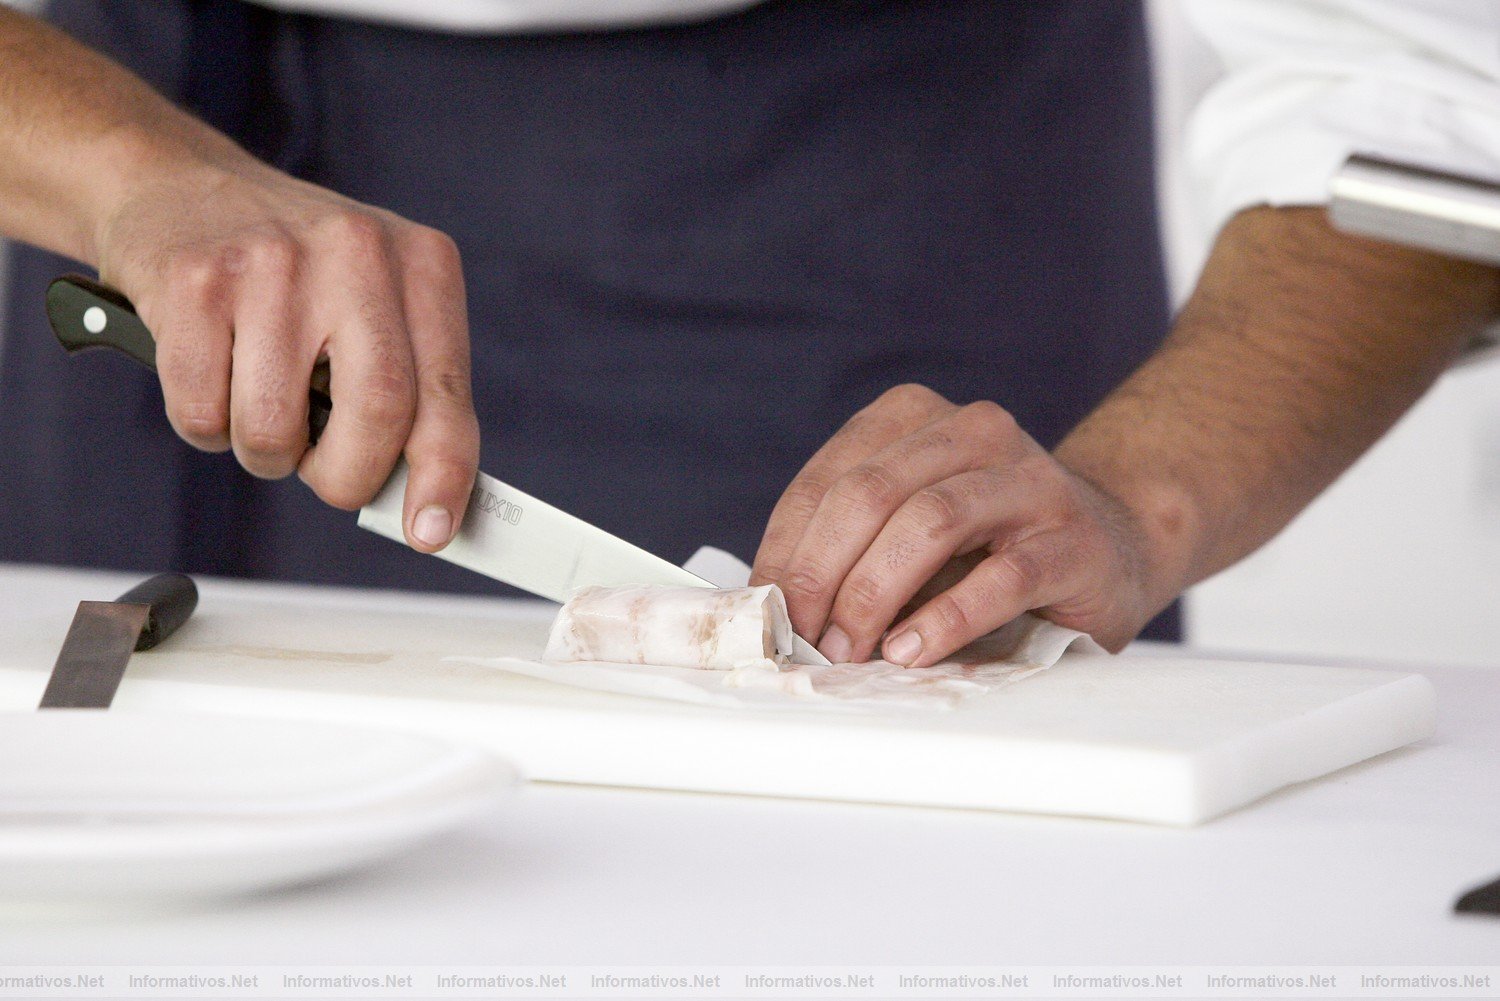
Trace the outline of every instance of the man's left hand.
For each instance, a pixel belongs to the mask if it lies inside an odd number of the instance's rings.
[[[1148,587],[1146,537],[1125,505],[1054,459],[998,405],[986,401],[959,407],[919,384],[895,387],[857,414],[812,458],[784,492],[773,513],[757,556],[752,583],[780,585],[799,636],[819,637],[819,650],[833,662],[864,662],[879,648],[887,661],[913,667],[929,666],[1030,609],[1064,626],[1088,632],[1109,649],[1121,648],[1159,608]],[[944,578],[963,565],[973,567],[948,587]]]

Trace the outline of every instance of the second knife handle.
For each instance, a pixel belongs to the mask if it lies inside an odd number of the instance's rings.
[[[98,347],[118,350],[154,372],[156,368],[155,340],[127,297],[112,287],[78,274],[67,274],[56,279],[49,285],[46,295],[46,313],[55,336],[69,353]],[[309,444],[316,444],[327,424],[333,406],[329,392],[329,366],[325,359],[314,370],[308,393],[309,403],[308,418]]]
[[[116,602],[147,605],[149,609],[147,621],[141,632],[134,649],[138,651],[148,650],[157,645],[178,629],[189,618],[196,607],[198,594],[195,583],[189,576],[178,573],[161,573],[133,587],[118,598]]]

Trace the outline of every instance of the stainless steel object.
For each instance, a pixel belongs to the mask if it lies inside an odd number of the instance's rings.
[[[1343,231],[1493,265],[1500,265],[1500,179],[1482,179],[1361,155],[1351,156],[1331,180],[1329,214],[1332,224]],[[1455,364],[1462,365],[1495,357],[1500,351],[1500,324],[1493,325],[1468,345]]]
[[[456,537],[435,556],[553,601],[565,602],[576,588],[588,585],[658,584],[680,586],[713,586],[686,570],[480,472]],[[375,499],[359,513],[358,526],[403,544],[402,507],[409,472],[403,459]]]
[[[1329,213],[1334,226],[1345,231],[1500,266],[1500,180],[1468,177],[1360,155],[1350,157],[1332,180]]]

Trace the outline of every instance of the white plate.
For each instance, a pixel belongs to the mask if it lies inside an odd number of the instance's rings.
[[[152,899],[165,900],[236,893],[302,882],[365,865],[469,819],[494,805],[517,781],[515,770],[489,752],[410,734],[333,724],[201,714],[124,713],[86,709],[0,714],[0,901],[60,904]]]

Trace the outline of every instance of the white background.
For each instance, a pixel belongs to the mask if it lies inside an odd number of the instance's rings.
[[[1380,445],[1268,546],[1238,566],[1191,591],[1188,606],[1189,638],[1214,649],[1478,664],[1500,666],[1500,466],[1500,361],[1451,372]],[[1176,141],[1186,109],[1217,72],[1213,59],[1186,30],[1170,0],[1147,0],[1157,47],[1163,221],[1177,300],[1189,289],[1207,243],[1190,220],[1176,162]],[[35,8],[38,0],[12,0],[13,7]]]

